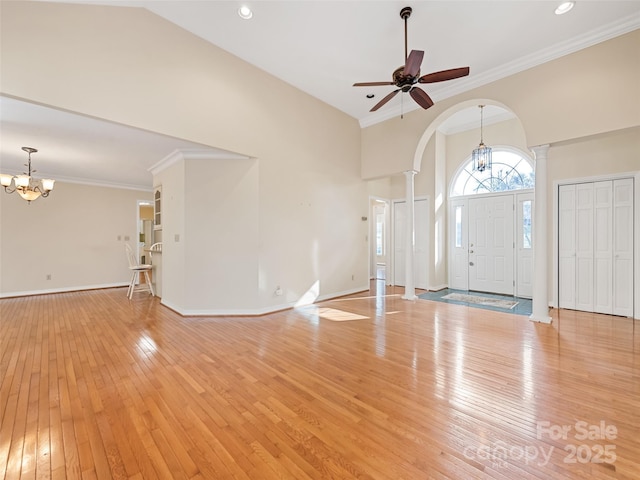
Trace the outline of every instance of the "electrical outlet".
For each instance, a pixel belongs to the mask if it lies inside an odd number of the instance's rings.
[[[174,240],[176,243],[180,242],[180,236],[179,234],[175,234],[174,236]]]
[[[46,276],[46,280],[50,280],[52,279],[52,275],[51,274],[47,274]]]
[[[128,236],[124,236],[124,241],[130,241],[130,237]]]
[[[352,281],[355,280],[355,276],[356,275],[352,274]]]
[[[283,295],[283,291],[280,286],[277,286],[275,291],[275,295],[279,296]]]
[[[121,235],[118,235],[117,237],[117,241],[121,241],[122,238]]]

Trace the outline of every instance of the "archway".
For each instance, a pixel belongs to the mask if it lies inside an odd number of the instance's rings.
[[[449,108],[436,117],[432,123],[425,129],[419,140],[414,154],[413,165],[414,170],[420,172],[424,160],[434,161],[425,155],[428,149],[430,155],[435,155],[435,169],[428,168],[428,174],[433,176],[434,185],[432,209],[431,238],[432,251],[430,256],[431,268],[436,272],[433,276],[435,285],[445,285],[449,283],[451,272],[442,267],[442,259],[446,264],[450,247],[451,237],[447,238],[448,213],[449,207],[448,203],[450,180],[478,143],[479,137],[475,137],[479,127],[480,119],[478,105],[492,106],[504,113],[504,117],[486,123],[490,125],[495,124],[494,131],[504,131],[499,138],[487,137],[488,145],[496,146],[495,139],[506,150],[518,151],[531,164],[532,158],[529,151],[524,130],[515,112],[500,102],[489,99],[472,99],[457,104]],[[444,136],[441,132],[452,118],[467,112],[468,114],[467,126],[450,135],[445,131]],[[515,120],[509,123],[503,122],[509,119]],[[429,145],[432,140],[437,143]],[[508,137],[513,134],[513,140]]]
[[[493,106],[501,108],[515,118],[517,118],[516,113],[506,105],[500,102],[489,99],[475,99],[461,102],[447,109],[435,118],[429,125],[420,138],[414,155],[413,168],[416,171],[420,171],[423,156],[428,143],[431,138],[442,125],[454,115],[465,110],[474,109],[479,105]]]

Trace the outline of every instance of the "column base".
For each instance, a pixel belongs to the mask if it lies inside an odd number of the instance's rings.
[[[401,298],[405,300],[415,301],[419,298],[415,295],[406,295],[406,294],[401,297]]]

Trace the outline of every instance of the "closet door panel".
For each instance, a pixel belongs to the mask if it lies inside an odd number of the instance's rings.
[[[593,193],[593,183],[585,183],[576,186],[576,297],[576,309],[589,312],[593,311],[594,305],[594,253],[593,244],[594,237],[593,220],[594,216]]]
[[[622,179],[613,181],[613,311],[614,315],[633,316],[633,247],[634,243],[633,210],[634,190],[633,179]]]
[[[575,203],[576,185],[563,185],[559,187],[559,216],[558,220],[559,236],[559,308],[576,309],[576,285],[575,281],[576,277],[575,228],[575,220],[576,216],[575,207]]]
[[[613,313],[613,246],[612,217],[613,203],[612,199],[613,187],[613,181],[594,182],[594,280],[595,284],[594,307],[594,312],[609,314]]]

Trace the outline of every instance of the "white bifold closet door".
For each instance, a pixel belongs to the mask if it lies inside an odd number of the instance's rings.
[[[559,262],[559,307],[564,308],[625,316],[633,316],[633,179],[624,179],[559,186]]]

